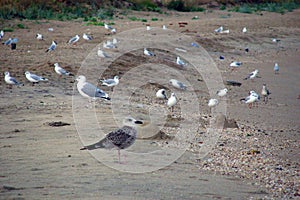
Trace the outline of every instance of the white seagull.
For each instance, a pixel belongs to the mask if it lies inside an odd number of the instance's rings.
[[[100,47],[97,52],[97,55],[101,58],[109,58],[109,57],[105,51],[104,53],[103,49],[102,51]]]
[[[46,52],[53,51],[56,49],[57,43],[56,41],[52,41],[52,43],[48,49],[47,48]]]
[[[215,29],[216,34],[217,33],[221,33],[223,30],[223,26],[218,27],[220,28]]]
[[[61,76],[64,75],[68,76],[72,74],[61,67],[60,66],[57,62],[56,64],[55,62],[54,67],[55,72]]]
[[[83,33],[83,39],[89,41],[93,39],[90,35],[88,35],[85,33]]]
[[[250,79],[254,79],[257,75],[259,71],[257,68],[256,70],[255,70],[247,75],[248,76],[243,79],[245,80]]]
[[[103,47],[109,49],[117,48],[116,44],[114,44],[114,42],[107,40],[109,41],[107,41],[103,43]]]
[[[77,35],[75,36],[68,41],[68,45],[69,44],[77,45],[75,44],[79,41],[80,37],[81,36]]]
[[[84,97],[91,99],[104,98],[102,99],[110,100],[110,98],[107,93],[106,93],[102,90],[98,88],[94,85],[86,81],[86,77],[82,75],[79,75],[76,80],[78,81],[77,86],[78,92]]]
[[[169,82],[170,83],[176,88],[178,88],[176,89],[186,90],[187,86],[186,88],[186,85],[179,81],[175,79],[170,79]]]
[[[111,87],[115,86],[119,84],[119,76],[114,76],[114,78],[113,79],[109,79],[99,80],[102,82],[102,86],[106,86]]]
[[[166,25],[163,25],[162,28],[163,30],[167,30],[167,29]]]
[[[277,43],[281,40],[274,38],[273,39],[272,37],[272,42]]]
[[[178,56],[176,60],[177,65],[184,66],[188,65],[182,60],[180,60],[182,59]]]
[[[44,40],[43,35],[39,33],[36,34],[36,39],[39,40]]]
[[[247,28],[245,26],[242,30],[243,33],[246,33],[247,32]]]
[[[24,85],[22,83],[18,82],[15,78],[10,76],[10,73],[6,71],[4,74],[5,76],[5,82],[11,86],[12,85]]]
[[[170,107],[171,107],[171,112],[173,112],[173,108],[177,102],[177,100],[175,94],[176,93],[171,93],[171,95],[167,102],[167,106]]]
[[[226,95],[228,91],[228,89],[226,88],[219,90],[215,93],[219,96],[222,97]]]
[[[208,103],[209,108],[210,107],[213,107],[217,105],[219,103],[217,99],[210,99]]]
[[[32,82],[34,86],[35,83],[38,83],[40,81],[47,81],[49,80],[41,76],[39,76],[35,74],[31,73],[28,71],[26,71],[25,74],[26,78],[31,82]]]
[[[260,100],[260,96],[254,91],[250,91],[249,94],[250,95],[245,98],[242,98],[241,101],[249,105],[247,106],[251,109],[254,103],[259,101]]]
[[[150,26],[146,26],[146,30],[148,31],[152,29],[151,28]]]
[[[111,29],[111,33],[114,34],[116,34],[117,31],[116,28],[112,28],[114,29]]]
[[[4,31],[2,29],[0,32],[0,39],[1,41],[4,36]]]
[[[274,73],[277,74],[279,73],[279,67],[278,63],[275,63],[274,68]]]
[[[150,51],[145,48],[144,49],[144,54],[148,56],[155,56],[155,54],[154,53]]]
[[[232,67],[240,67],[242,64],[242,62],[234,61],[232,62],[231,62],[229,66]]]
[[[114,28],[108,25],[109,24],[104,23],[104,25],[105,29],[110,30],[112,30]]]
[[[156,93],[156,97],[162,99],[168,99],[166,95],[166,90],[164,89],[159,89]]]

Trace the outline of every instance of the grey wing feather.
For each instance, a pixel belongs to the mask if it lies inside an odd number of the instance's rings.
[[[70,39],[69,42],[70,43],[74,42],[76,39],[76,37],[74,37]]]
[[[43,78],[34,74],[32,74],[29,76],[35,80],[39,80],[43,79]]]
[[[183,83],[179,82],[177,82],[180,88],[182,89],[186,89],[186,87]]]
[[[12,77],[11,76],[10,81],[14,82],[14,84],[18,85],[22,84],[16,80],[16,79]]]
[[[105,79],[107,80],[103,80],[102,82],[107,84],[111,84],[115,82],[114,79]]]
[[[95,86],[89,83],[85,83],[84,87],[83,85],[82,91],[86,94],[91,97],[98,97],[108,99],[108,95],[103,91]]]

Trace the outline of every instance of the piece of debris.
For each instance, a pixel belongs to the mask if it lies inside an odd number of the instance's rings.
[[[71,125],[71,124],[59,121],[57,122],[52,122],[46,123],[50,126],[55,127],[67,126]]]
[[[236,81],[230,80],[228,80],[224,83],[227,85],[236,86],[240,87],[242,84],[242,83]]]

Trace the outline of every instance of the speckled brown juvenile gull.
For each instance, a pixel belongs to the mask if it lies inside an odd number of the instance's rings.
[[[104,138],[98,142],[84,147],[79,150],[92,150],[100,148],[109,149],[117,149],[118,151],[118,155],[119,161],[120,163],[120,151],[121,149],[125,149],[131,146],[135,141],[137,137],[137,131],[135,127],[138,125],[140,125],[144,123],[141,121],[135,120],[134,118],[130,117],[126,117],[123,122],[125,125],[121,128],[111,132],[107,134],[105,138]]]

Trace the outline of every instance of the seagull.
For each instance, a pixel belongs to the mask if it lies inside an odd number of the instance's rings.
[[[39,40],[44,40],[43,35],[39,33],[36,34],[36,39]]]
[[[247,32],[247,28],[245,26],[242,30],[243,33],[246,33]]]
[[[146,26],[146,30],[148,31],[152,29],[151,28],[150,26]]]
[[[278,63],[275,63],[274,68],[274,73],[277,74],[279,73],[279,67]]]
[[[230,67],[240,67],[242,64],[242,62],[232,61],[234,62],[230,63]]]
[[[144,49],[144,54],[148,56],[155,56],[155,54],[154,53],[150,51],[145,48]]]
[[[30,71],[26,71],[25,74],[26,78],[31,82],[32,82],[33,86],[36,82],[37,83],[40,81],[47,81],[49,80],[45,78],[29,72]]]
[[[166,90],[164,89],[159,89],[156,93],[156,97],[162,99],[168,99],[166,95]]]
[[[9,39],[2,43],[2,44],[6,45],[10,45],[12,42],[12,38],[9,38]]]
[[[59,67],[61,66],[57,63],[54,64],[55,67],[54,68],[55,72],[61,76],[64,75],[68,76],[72,74],[61,67]]]
[[[213,107],[217,105],[219,103],[217,99],[210,99],[208,103],[209,108],[210,107]]]
[[[245,80],[250,79],[254,79],[257,75],[259,71],[257,68],[256,70],[255,70],[247,75],[248,76],[243,79]]]
[[[107,24],[105,22],[104,25],[105,29],[112,30],[113,28]]]
[[[106,149],[117,149],[118,151],[118,159],[119,163],[121,163],[120,158],[120,151],[121,149],[125,149],[133,145],[137,137],[137,131],[136,127],[139,126],[143,125],[143,122],[135,119],[129,116],[123,120],[123,122],[124,126],[107,134],[105,137],[98,142],[87,146],[82,147],[80,150],[93,150],[101,148]]]
[[[164,30],[168,29],[167,28],[166,25],[163,25],[162,28]]]
[[[222,31],[219,33],[229,33],[230,32],[229,29],[227,30]]]
[[[97,55],[101,58],[108,58],[110,57],[106,54],[107,53],[102,50],[101,49],[100,47],[97,52]]]
[[[5,82],[11,86],[12,85],[24,85],[22,83],[18,82],[15,78],[10,76],[10,73],[6,71],[4,74],[5,76]]]
[[[221,33],[223,30],[223,26],[218,27],[220,28],[215,29],[216,34],[217,33]]]
[[[264,98],[264,102],[267,103],[268,99],[268,96],[271,94],[267,88],[265,83],[264,85],[263,83],[263,87],[261,93],[261,94]]]
[[[87,40],[88,41],[92,40],[93,39],[89,34],[88,36],[85,32],[83,35],[83,39]]]
[[[48,49],[47,48],[46,52],[53,51],[56,49],[57,43],[56,41],[52,41],[52,43]]]
[[[186,88],[186,85],[179,81],[175,79],[170,79],[169,82],[170,83],[176,88],[178,88],[176,89],[186,90],[187,86]]]
[[[171,112],[173,112],[173,105],[174,107],[177,102],[177,100],[175,94],[176,93],[171,93],[171,95],[167,102],[167,106],[170,107],[171,107]]]
[[[219,90],[215,93],[219,96],[222,97],[226,95],[228,91],[228,89],[226,88]]]
[[[111,41],[107,40],[109,41],[107,41],[103,43],[103,47],[109,49],[117,48],[116,44],[115,44]]]
[[[277,43],[281,40],[274,38],[273,39],[272,37],[272,42]]]
[[[98,98],[102,98],[108,100],[110,100],[110,98],[107,93],[106,93],[102,90],[98,88],[94,85],[88,82],[86,82],[86,77],[82,75],[79,75],[76,80],[78,81],[77,86],[77,88],[79,92],[82,96],[90,99],[90,98],[94,99]]]
[[[113,38],[112,43],[115,45],[119,42],[116,38]]]
[[[197,43],[193,42],[192,41],[191,46],[198,48],[200,47]]]
[[[75,36],[68,41],[69,44],[77,45],[75,44],[79,41],[80,37],[81,36],[77,35]]]
[[[0,32],[0,39],[1,41],[4,36],[4,31],[2,29]]]
[[[111,29],[111,33],[114,34],[116,34],[117,30],[116,32],[116,28],[112,28],[114,29]]]
[[[181,60],[179,56],[178,56],[176,60],[177,65],[184,66],[188,65],[182,60]]]
[[[115,86],[119,84],[119,76],[114,76],[114,78],[112,79],[99,80],[102,82],[102,86],[106,86],[111,87]]]
[[[242,98],[241,101],[247,104],[249,105],[247,106],[251,109],[253,104],[256,102],[258,102],[260,100],[260,96],[254,91],[250,91],[249,94],[250,95],[245,98]]]

